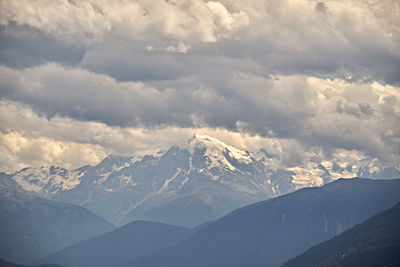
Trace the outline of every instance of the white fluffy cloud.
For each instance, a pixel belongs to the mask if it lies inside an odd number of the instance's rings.
[[[105,75],[92,73],[86,70],[65,68],[56,64],[51,64],[20,71],[4,67],[1,68],[2,77],[0,85],[3,98],[25,103],[34,110],[18,118],[1,116],[3,132],[8,135],[14,131],[20,133],[15,136],[22,140],[20,131],[24,129],[39,142],[44,133],[53,135],[45,137],[57,140],[66,134],[73,133],[73,142],[89,145],[87,155],[92,155],[93,159],[104,153],[127,153],[138,149],[144,151],[169,146],[177,140],[184,143],[198,129],[208,129],[214,134],[210,129],[226,129],[227,136],[231,136],[234,132],[279,140],[280,144],[291,144],[294,149],[285,149],[287,155],[286,164],[301,164],[304,157],[298,156],[306,151],[319,151],[329,157],[339,149],[358,151],[367,156],[380,159],[384,164],[395,164],[400,160],[398,148],[400,137],[400,91],[398,87],[376,83],[356,83],[338,79],[332,80],[299,75],[266,77],[242,73],[238,73],[224,84],[225,90],[209,87],[196,87],[196,82],[189,87],[160,89],[141,82],[119,82]],[[21,114],[15,106],[9,111],[4,109],[3,114]],[[101,150],[94,152],[92,145],[101,145]],[[100,134],[101,143],[95,143],[98,130]],[[51,121],[38,116],[35,112],[41,113]],[[158,135],[166,136],[161,139]],[[9,139],[2,139],[7,143]]]
[[[102,47],[111,52],[121,53],[129,59],[121,62],[123,66],[135,68],[139,59],[142,63],[154,60],[145,56],[145,51],[189,53],[193,55],[222,56],[230,58],[250,58],[264,67],[266,72],[271,73],[322,75],[342,78],[347,77],[357,80],[376,80],[399,84],[400,71],[400,11],[399,2],[390,0],[376,1],[354,0],[350,1],[316,0],[267,1],[261,0],[239,1],[226,0],[220,1],[138,1],[124,0],[111,2],[107,1],[31,1],[19,0],[17,1],[0,1],[0,25],[6,28],[18,25],[26,26],[74,46],[83,46],[86,53],[92,53]],[[112,73],[107,63],[100,66],[92,65],[93,69]],[[130,60],[132,49],[137,60]],[[4,35],[12,35],[12,31],[5,31]],[[95,54],[95,58],[101,58],[103,54]],[[121,52],[121,43],[127,44]],[[133,75],[133,79],[141,79],[137,75]],[[152,66],[157,68],[157,62],[153,62]],[[181,62],[183,70],[186,62]]]
[[[228,10],[222,3],[213,1],[207,2],[199,0],[189,1],[136,1],[124,0],[112,2],[106,1],[60,1],[20,1],[1,1],[0,10],[1,24],[6,25],[10,22],[15,22],[19,24],[25,24],[37,28],[66,41],[73,43],[89,44],[101,40],[107,36],[112,35],[119,39],[130,40],[152,39],[155,34],[167,39],[171,37],[178,40],[187,41],[216,42],[220,36],[229,36],[234,31],[248,24],[248,18],[245,12],[240,10],[236,12]]]
[[[168,127],[154,129],[150,130],[145,128],[123,128],[115,126],[111,127],[99,122],[84,122],[66,118],[56,117],[49,119],[33,111],[28,107],[17,102],[2,100],[0,104],[0,119],[2,123],[0,127],[0,171],[11,172],[30,166],[37,167],[55,165],[71,169],[80,167],[85,164],[96,164],[109,154],[127,155],[128,156],[155,153],[175,145],[184,146],[195,134],[212,136],[241,149],[254,152],[263,149],[270,154],[278,157],[270,160],[269,168],[282,168],[306,166],[312,157],[318,157],[322,159],[338,159],[355,165],[359,164],[359,160],[366,156],[362,152],[343,149],[333,149],[330,155],[324,155],[321,146],[307,147],[303,146],[298,140],[273,137],[265,137],[232,131],[222,128],[212,128],[208,127],[194,128]]]
[[[69,168],[76,168],[86,164],[96,164],[108,154],[133,155],[142,155],[148,153],[155,153],[160,150],[167,149],[171,146],[185,144],[195,134],[214,136],[241,149],[255,151],[262,147],[273,153],[282,153],[282,148],[278,140],[229,131],[222,128],[190,128],[170,127],[158,128],[150,130],[145,128],[123,128],[116,126],[112,127],[100,122],[85,122],[56,116],[50,119],[33,111],[27,106],[16,102],[2,100],[0,104],[0,141],[1,161],[0,170],[5,171],[14,171],[29,166],[57,165]]]
[[[380,160],[383,164],[399,164],[400,154],[400,3],[392,0],[370,1],[305,0],[193,1],[170,0],[162,1],[92,1],[0,0],[0,66],[1,136],[0,145],[3,156],[1,169],[5,170],[51,162],[76,166],[77,162],[94,163],[108,153],[127,154],[131,151],[149,151],[187,140],[195,131],[203,131],[244,148],[265,147],[280,153],[282,165],[293,166],[303,163],[311,154],[323,157],[356,157],[366,156]]]

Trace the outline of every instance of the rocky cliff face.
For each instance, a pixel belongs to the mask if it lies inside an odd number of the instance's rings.
[[[356,166],[338,161],[323,161],[311,159],[308,165],[303,167],[281,169],[274,167],[280,156],[270,154],[264,150],[253,152],[244,151],[224,143],[218,139],[207,136],[195,136],[187,143],[153,155],[125,157],[115,156],[108,157],[95,166],[84,166],[75,170],[68,170],[58,167],[26,168],[11,175],[1,174],[0,180],[12,184],[50,199],[81,205],[95,212],[112,222],[120,225],[136,219],[144,219],[186,226],[192,226],[221,216],[227,212],[241,206],[287,193],[303,187],[319,186],[342,177],[370,177],[393,178],[400,177],[398,168],[379,169],[370,161],[364,159]]]

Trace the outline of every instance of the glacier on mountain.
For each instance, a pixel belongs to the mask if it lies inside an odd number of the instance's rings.
[[[370,178],[400,178],[399,167],[380,168],[375,160],[366,159],[350,163],[337,160],[319,160],[313,157],[304,167],[276,168],[279,157],[264,150],[250,152],[238,149],[210,136],[196,135],[185,144],[151,155],[134,155],[130,157],[118,156],[109,156],[95,166],[84,166],[75,170],[69,170],[57,167],[27,168],[10,175],[1,174],[0,179],[50,199],[81,205],[97,213],[112,222],[120,225],[136,219],[145,219],[186,226],[192,226],[221,216],[225,213],[241,206],[287,193],[303,187],[319,186],[339,178],[363,177]]]

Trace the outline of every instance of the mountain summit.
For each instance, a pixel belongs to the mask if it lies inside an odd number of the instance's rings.
[[[359,176],[357,170],[339,162],[322,162],[310,161],[310,166],[288,169],[271,168],[271,164],[277,160],[277,156],[262,150],[254,152],[248,152],[227,144],[213,137],[200,135],[194,135],[186,144],[175,146],[152,155],[124,157],[120,156],[109,156],[95,166],[84,166],[75,170],[69,170],[58,167],[26,168],[11,175],[0,174],[0,180],[38,194],[49,199],[81,205],[91,210],[116,224],[121,225],[137,219],[149,220],[184,226],[192,226],[217,218],[234,209],[258,201],[281,195],[302,187],[319,186],[342,176],[349,177]],[[363,172],[368,174],[368,168],[364,167]]]

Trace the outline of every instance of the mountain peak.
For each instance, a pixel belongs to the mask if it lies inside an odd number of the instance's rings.
[[[227,144],[224,142],[214,137],[209,136],[205,135],[201,135],[195,134],[191,140],[189,140],[189,150],[192,155],[195,149],[200,149],[205,150],[205,154],[211,159],[215,159],[221,161],[219,162],[224,162],[229,158],[236,160],[238,162],[247,164],[253,161],[252,155],[248,152]],[[235,169],[232,165],[230,169]],[[230,164],[226,164],[229,168]]]
[[[211,144],[218,145],[222,147],[227,147],[228,145],[222,141],[214,137],[213,137],[206,135],[202,135],[194,134],[193,138],[189,141],[191,142],[195,141],[196,142],[201,142],[207,144]]]

